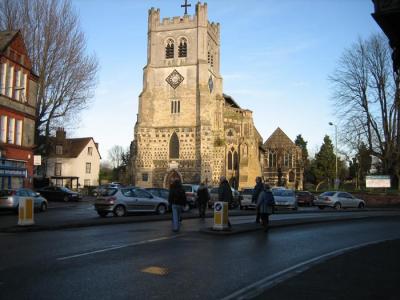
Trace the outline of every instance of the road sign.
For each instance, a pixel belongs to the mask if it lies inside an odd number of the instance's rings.
[[[41,155],[34,155],[34,165],[37,166],[41,165]]]
[[[370,176],[366,176],[366,187],[369,188],[390,188],[391,186],[390,176],[386,175],[368,175]]]

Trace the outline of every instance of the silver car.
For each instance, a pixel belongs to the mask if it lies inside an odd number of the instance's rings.
[[[337,191],[329,191],[323,193],[318,196],[316,200],[314,200],[314,205],[318,206],[320,209],[324,209],[326,207],[331,207],[336,209],[347,208],[358,208],[362,209],[366,206],[365,201],[361,199],[355,197],[349,193],[345,192]]]
[[[101,217],[106,217],[108,213],[113,213],[115,216],[120,217],[124,216],[129,212],[155,212],[159,214],[165,214],[168,209],[168,202],[167,200],[153,195],[144,189],[133,187],[123,187],[121,188],[106,188],[99,197],[98,196],[94,203],[95,209]]]
[[[254,189],[252,188],[244,188],[240,193],[241,198],[240,199],[240,204],[239,208],[242,210],[243,209],[247,209],[252,208],[250,209],[255,209],[256,205],[256,203],[253,203],[252,200]]]
[[[34,208],[43,212],[47,210],[48,204],[47,200],[38,193],[26,188],[22,188],[14,190],[0,190],[0,210],[12,210],[18,213],[19,201],[28,198],[33,199],[34,203]]]
[[[278,207],[293,209],[293,210],[297,210],[298,209],[298,205],[295,193],[293,190],[281,188],[274,188],[271,190],[274,197],[275,204],[275,208],[280,208]]]

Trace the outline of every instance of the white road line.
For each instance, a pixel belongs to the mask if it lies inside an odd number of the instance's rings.
[[[94,254],[106,252],[118,249],[129,247],[146,244],[160,241],[173,239],[178,237],[182,237],[184,235],[178,235],[176,236],[169,236],[152,239],[140,241],[123,245],[115,246],[110,247],[93,251],[87,252],[82,253],[69,256],[61,257],[57,258],[58,261],[62,261],[64,260],[71,259],[84,256],[92,255]]]
[[[312,266],[323,261],[328,259],[342,254],[346,252],[367,246],[384,242],[389,240],[387,239],[364,243],[336,250],[311,259],[300,263],[276,273],[268,276],[233,293],[221,299],[222,300],[238,299],[242,300],[247,299],[251,299],[255,297],[263,292],[267,289],[291,277],[303,272]]]

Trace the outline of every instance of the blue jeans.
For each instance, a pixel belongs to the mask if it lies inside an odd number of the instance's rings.
[[[181,205],[172,204],[172,223],[173,231],[179,231],[180,225],[180,221],[179,223],[182,207]]]

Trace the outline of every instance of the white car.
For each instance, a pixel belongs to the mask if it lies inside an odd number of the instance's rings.
[[[318,196],[316,200],[314,200],[314,205],[320,207],[318,208],[323,209],[326,207],[331,207],[336,209],[347,208],[358,208],[362,209],[366,206],[365,201],[361,199],[355,197],[349,193],[345,192],[337,191],[329,191],[323,193]]]
[[[256,203],[253,203],[252,200],[254,189],[252,188],[244,188],[240,193],[241,198],[240,199],[240,209],[250,209],[248,208],[255,209],[256,207]]]
[[[298,205],[295,193],[293,190],[283,188],[279,187],[280,188],[272,188],[272,193],[274,197],[275,204],[275,208],[280,208],[278,207],[293,209],[293,210],[297,210],[298,209]]]

